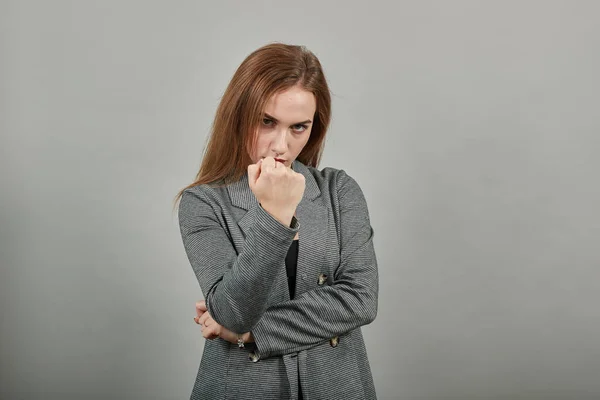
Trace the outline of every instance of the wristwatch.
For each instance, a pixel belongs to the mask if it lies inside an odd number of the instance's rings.
[[[237,343],[239,348],[244,348],[245,346],[244,341],[242,337],[242,335],[238,334],[237,337]]]

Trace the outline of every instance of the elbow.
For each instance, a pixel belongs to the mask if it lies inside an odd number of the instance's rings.
[[[245,318],[241,317],[231,321],[231,327],[224,326],[230,330],[235,333],[241,334],[252,331],[254,327],[258,322],[258,318]]]
[[[366,313],[365,318],[365,325],[372,323],[376,318],[378,309],[377,300],[374,300],[369,306]]]
[[[371,293],[364,299],[363,304],[363,311],[361,314],[362,325],[367,325],[373,322],[376,318],[378,310],[378,297],[376,293]]]
[[[248,332],[257,324],[261,316],[255,313],[250,313],[233,307],[227,302],[223,304],[213,297],[212,297],[210,302],[207,302],[208,311],[211,316],[218,324],[231,331],[240,334]]]
[[[356,288],[351,288],[344,286],[338,286],[346,295],[350,295],[345,299],[345,306],[349,310],[348,316],[356,327],[370,324],[375,320],[378,310],[378,293],[377,286],[374,287],[376,288],[364,286]]]
[[[225,328],[237,334],[242,334],[251,331],[258,322],[258,318],[248,318],[233,314],[230,314],[226,316],[217,314],[218,315],[211,315],[216,322]]]

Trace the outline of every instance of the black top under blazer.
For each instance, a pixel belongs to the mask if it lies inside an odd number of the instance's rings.
[[[225,186],[200,185],[185,190],[179,206],[179,222],[185,250],[204,294],[208,310],[215,321],[234,332],[252,332],[256,343],[241,348],[220,338],[206,341],[191,399],[297,399],[300,383],[304,400],[326,400],[376,399],[376,394],[360,327],[372,322],[376,318],[378,302],[378,271],[368,210],[364,196],[356,181],[341,170],[330,168],[318,170],[295,160],[291,168],[305,176],[306,188],[290,227],[283,225],[261,207],[249,187],[247,173],[239,181]],[[290,299],[285,263],[286,255],[296,233],[300,233],[295,298]]]

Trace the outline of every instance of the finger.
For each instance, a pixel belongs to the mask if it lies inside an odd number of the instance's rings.
[[[211,340],[216,338],[220,336],[219,335],[215,333],[214,328],[210,328],[202,326],[201,329],[202,336],[206,339]]]
[[[259,175],[259,166],[255,164],[252,164],[248,166],[248,174],[249,184],[251,188],[253,187]]]
[[[202,330],[202,334],[205,339],[207,339],[211,340],[217,337],[218,337],[218,335],[214,328],[205,328]]]
[[[196,308],[196,313],[199,318],[203,313],[207,311],[206,305],[204,300],[196,302],[195,306]]]
[[[200,324],[204,325],[206,320],[209,318],[210,318],[210,314],[207,312],[205,312],[199,319]]]
[[[220,336],[222,332],[222,326],[215,322],[214,324],[209,327],[209,329],[212,329],[213,334],[217,335],[215,336]]]
[[[205,339],[209,337],[210,335],[211,337],[211,333],[207,330],[209,329],[204,328],[206,329],[202,329],[202,335]]]
[[[260,159],[256,164],[258,167],[258,171],[257,178],[258,180],[258,176],[259,178],[262,172],[263,160],[264,159]]]
[[[218,335],[220,335],[222,328],[223,327],[211,318],[210,318],[203,322],[203,324],[204,328],[212,330],[212,332]]]
[[[267,157],[263,159],[263,160],[261,168],[267,172],[272,170],[275,169],[276,163],[275,159],[272,157]]]

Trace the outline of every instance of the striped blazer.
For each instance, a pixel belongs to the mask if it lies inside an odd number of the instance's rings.
[[[376,399],[376,393],[360,327],[372,322],[376,318],[378,301],[378,274],[373,242],[373,233],[364,196],[357,182],[342,170],[327,168],[318,170],[295,160],[291,168],[305,176],[305,192],[290,226],[284,226],[261,207],[249,187],[247,173],[241,180],[225,186],[201,185],[185,190],[179,208],[180,229],[186,253],[204,294],[208,310],[215,321],[234,332],[252,332],[256,342],[241,348],[222,339],[207,340],[191,396],[192,400],[229,399],[297,399],[300,384],[305,400],[327,400]],[[286,255],[297,231],[299,235],[299,247],[295,298],[290,300],[285,264]]]

